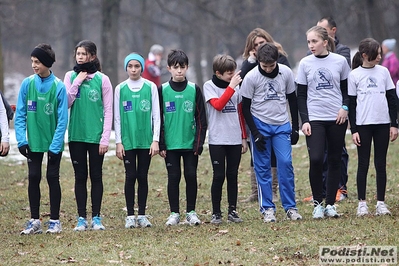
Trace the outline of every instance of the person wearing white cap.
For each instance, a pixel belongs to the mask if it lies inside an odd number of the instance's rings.
[[[382,43],[381,48],[382,46],[382,51],[383,57],[382,66],[385,66],[389,71],[392,79],[395,85],[398,82],[399,78],[399,61],[394,51],[395,49],[396,44],[396,40],[394,39],[385,39]]]
[[[148,57],[145,61],[144,72],[143,70],[142,77],[149,80],[153,82],[159,87],[161,84],[161,62],[164,50],[164,49],[160,44],[155,44],[151,46],[150,51],[148,55]]]

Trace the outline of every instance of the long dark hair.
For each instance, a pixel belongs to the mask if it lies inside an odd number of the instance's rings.
[[[375,39],[371,38],[365,38],[359,43],[359,47],[358,50],[354,56],[352,62],[352,69],[354,69],[362,65],[363,64],[363,60],[362,55],[363,53],[367,55],[368,59],[368,61],[372,61],[376,59],[377,57],[381,52],[381,45]]]
[[[97,48],[94,42],[93,42],[89,40],[82,40],[75,46],[74,53],[74,61],[76,58],[76,52],[79,47],[81,47],[85,49],[90,55],[95,56],[95,59],[92,61],[95,65],[98,71],[101,71],[101,65],[97,55]]]

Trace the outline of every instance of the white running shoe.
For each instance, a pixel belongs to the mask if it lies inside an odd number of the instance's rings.
[[[190,225],[199,225],[201,222],[198,217],[198,216],[194,210],[190,211],[190,212],[186,214],[186,222]]]
[[[132,216],[127,216],[125,220],[125,228],[135,228],[136,226],[136,219],[134,215],[130,215]]]
[[[42,233],[41,222],[39,219],[35,219],[31,218],[26,224],[26,226],[24,230],[20,232],[21,235],[36,234],[40,234]]]
[[[102,221],[102,218],[98,216],[96,216],[92,218],[91,227],[92,230],[105,230],[105,228],[102,224],[101,219]]]
[[[146,215],[138,215],[137,222],[137,226],[140,227],[144,228],[145,227],[151,227],[152,225],[148,219]]]
[[[287,214],[287,218],[291,220],[301,220],[302,218],[303,217],[299,214],[297,209],[292,208],[288,210],[286,214]]]
[[[263,213],[264,217],[264,219],[263,219],[265,223],[274,222],[276,221],[275,212],[273,208],[270,208],[268,209]]]
[[[87,218],[81,217],[80,218],[79,216],[77,225],[74,229],[74,231],[86,231],[88,227],[88,223],[86,219]]]
[[[375,214],[379,216],[380,215],[391,215],[391,213],[384,202],[377,202],[376,208],[376,212]]]
[[[365,216],[369,214],[368,207],[366,203],[367,202],[359,202],[357,210],[357,215],[358,217]]]
[[[167,226],[178,225],[180,221],[180,214],[178,213],[172,212],[168,218],[167,222],[165,223]]]
[[[339,216],[339,214],[337,213],[335,205],[327,205],[324,211],[325,216],[327,217],[338,218]]]
[[[47,228],[46,233],[54,234],[56,233],[60,233],[62,232],[62,228],[61,224],[59,220],[53,220],[51,218],[47,224],[48,224],[48,230]]]

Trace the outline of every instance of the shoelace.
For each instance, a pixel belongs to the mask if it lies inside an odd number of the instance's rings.
[[[54,229],[54,228],[56,224],[55,222],[51,222],[49,221],[44,224],[47,225],[48,225],[48,229]]]
[[[78,222],[77,226],[79,227],[82,226],[86,226],[86,221],[83,219],[79,219]]]
[[[29,221],[26,223],[26,229],[31,229],[33,226],[33,222]]]
[[[381,204],[377,207],[383,212],[388,212],[388,210],[385,204]]]
[[[95,217],[93,218],[93,222],[96,226],[97,225],[101,226],[102,225],[101,220],[101,218],[99,217]]]

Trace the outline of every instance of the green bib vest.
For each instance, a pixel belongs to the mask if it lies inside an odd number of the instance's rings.
[[[149,149],[153,139],[152,122],[152,99],[151,86],[148,82],[144,82],[143,86],[139,91],[135,92],[131,91],[126,83],[120,84],[120,118],[122,143],[125,150],[140,149]]]
[[[73,141],[91,143],[99,144],[103,130],[104,118],[104,112],[102,96],[102,75],[97,71],[92,79],[83,81],[79,88],[76,98],[70,109],[70,116],[68,132],[69,136],[68,140]],[[71,76],[71,84],[77,76],[77,73],[73,72]]]
[[[50,89],[47,93],[39,93],[35,85],[34,76],[31,76],[27,95],[27,132],[29,145],[31,152],[46,152],[48,151],[53,139],[57,125],[58,118],[58,114],[57,85],[60,80],[56,77]],[[62,145],[61,152],[63,149]]]
[[[194,83],[188,82],[186,88],[181,92],[174,91],[170,86],[169,82],[162,84],[163,109],[165,140],[167,150],[184,149],[193,149],[196,130],[195,116],[196,90]]]

